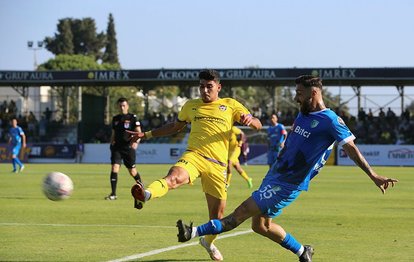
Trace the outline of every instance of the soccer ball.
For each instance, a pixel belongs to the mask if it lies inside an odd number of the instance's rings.
[[[48,199],[55,201],[63,200],[69,198],[72,193],[73,189],[73,183],[70,177],[60,172],[52,172],[47,174],[43,181],[43,192]]]

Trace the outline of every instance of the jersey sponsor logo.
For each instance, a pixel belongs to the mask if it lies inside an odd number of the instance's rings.
[[[226,111],[227,107],[228,106],[222,105],[220,105],[219,108],[219,110],[224,111]]]
[[[188,164],[188,161],[187,161],[183,159],[180,159],[176,162],[181,163],[182,163],[186,165]]]
[[[314,120],[312,120],[311,124],[311,128],[316,128],[314,127],[318,126],[319,122],[320,121]]]
[[[221,124],[225,125],[226,123],[224,119],[212,117],[203,117],[195,116],[193,121],[195,122],[196,121],[203,121],[203,120],[211,122],[209,121],[211,121]]]
[[[310,138],[309,137],[311,134],[312,133],[308,131],[303,128],[301,128],[299,125],[295,126],[294,131],[293,129],[294,133],[296,133],[306,138]]]
[[[125,120],[124,124],[124,128],[126,129],[130,128],[130,121],[129,120]]]

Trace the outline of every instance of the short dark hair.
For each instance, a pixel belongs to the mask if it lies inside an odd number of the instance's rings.
[[[122,97],[117,100],[118,105],[120,103],[127,102],[128,104],[128,102],[127,98],[123,97]]]
[[[304,86],[305,88],[316,87],[322,89],[322,79],[318,77],[316,77],[312,75],[303,75],[298,77],[297,77],[295,81],[295,84],[300,84]]]
[[[220,82],[220,73],[218,71],[211,69],[206,69],[201,71],[200,71],[199,75],[199,79],[201,80],[205,80],[209,81],[213,80],[218,83]]]

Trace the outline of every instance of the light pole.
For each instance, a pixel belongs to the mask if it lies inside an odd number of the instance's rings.
[[[34,44],[34,41],[28,41],[27,44],[29,50],[33,50],[34,52],[34,70],[38,69],[37,68],[37,60],[36,51],[39,50],[43,49],[44,42],[42,41],[37,41],[37,48]]]

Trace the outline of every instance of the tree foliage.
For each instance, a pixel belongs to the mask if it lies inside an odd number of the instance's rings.
[[[406,110],[407,110],[412,114],[410,115],[414,115],[414,101],[410,103],[406,108]]]
[[[74,55],[60,54],[54,58],[49,60],[43,64],[40,65],[38,69],[41,70],[56,70],[60,71],[61,70],[98,70],[103,69],[104,66],[96,62],[94,56],[87,56],[78,54]]]
[[[54,37],[45,37],[46,49],[56,55],[67,54],[76,54],[90,56],[94,57],[95,61],[101,59],[103,54],[102,49],[105,47],[106,37],[103,32],[99,33],[96,32],[96,26],[95,21],[91,18],[77,19],[65,18],[59,20],[57,27],[57,32]]]
[[[50,43],[50,48],[54,50],[55,50],[56,54],[74,54],[73,36],[70,21],[68,20],[60,20],[58,25],[57,26],[60,33],[59,35],[55,35],[56,39],[56,41],[49,41],[48,39],[46,43]]]
[[[115,28],[114,20],[112,14],[110,14],[109,17],[108,25],[106,35],[106,41],[105,52],[103,56],[103,62],[111,64],[119,64],[118,54],[117,47],[117,42]]]

